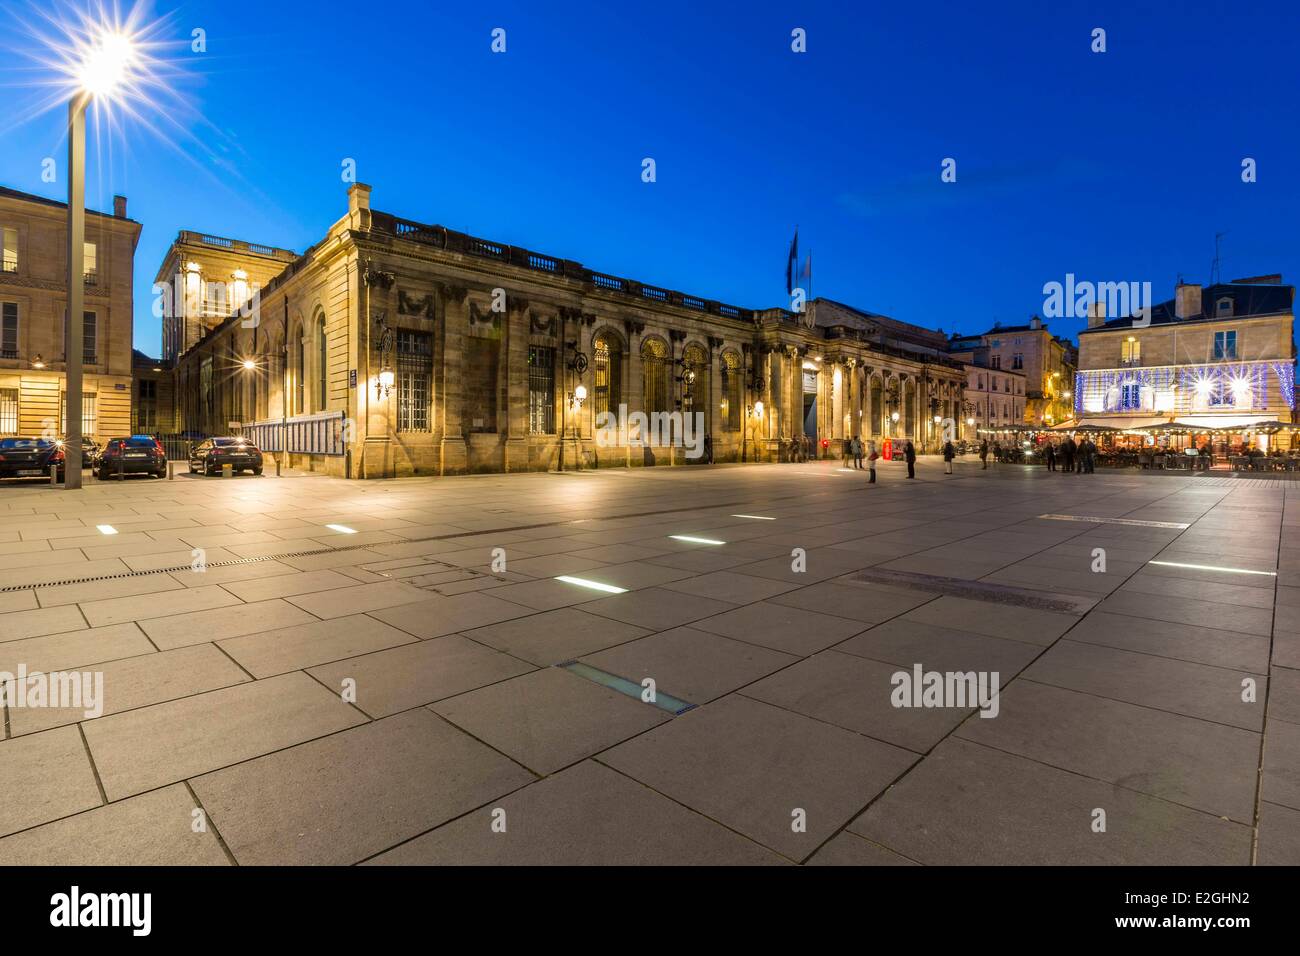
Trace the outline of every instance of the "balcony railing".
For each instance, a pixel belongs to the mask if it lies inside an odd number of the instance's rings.
[[[83,274],[84,284],[88,286],[98,286],[98,274],[95,272],[88,272]]]
[[[435,226],[402,219],[376,211],[372,214],[375,230],[455,253],[493,259],[523,268],[586,282],[597,289],[619,293],[641,299],[743,321],[751,321],[753,311],[591,270],[577,262],[561,259],[521,248],[487,240]]]
[[[18,262],[11,260],[7,260],[0,263],[0,272],[7,274],[16,274],[18,271]]]

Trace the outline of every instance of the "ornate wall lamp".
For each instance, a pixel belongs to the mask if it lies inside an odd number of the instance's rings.
[[[376,391],[378,400],[388,398],[394,384],[395,377],[391,362],[395,336],[394,331],[387,323],[385,312],[378,312],[375,319],[378,330],[380,372],[376,381]]]

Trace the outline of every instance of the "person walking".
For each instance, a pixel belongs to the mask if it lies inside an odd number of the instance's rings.
[[[864,470],[863,459],[864,453],[863,444],[859,436],[854,436],[852,440],[852,448],[854,459],[854,466],[856,470]]]
[[[1095,473],[1095,459],[1097,452],[1097,448],[1090,438],[1085,438],[1082,443],[1083,461],[1084,473],[1091,474]]]
[[[841,449],[841,461],[843,467],[848,467],[851,451],[851,440],[846,438],[842,440]]]
[[[982,470],[987,470],[988,465],[989,445],[987,439],[982,439],[979,448],[979,454],[982,464]]]
[[[1062,467],[1062,471],[1067,473],[1074,471],[1074,460],[1077,447],[1072,436],[1067,436],[1061,447],[1063,460]]]
[[[905,458],[907,466],[909,479],[915,479],[915,474],[916,452],[913,442],[909,439],[906,443],[905,448]]]
[[[874,441],[869,443],[869,452],[867,456],[869,471],[869,479],[868,483],[876,483],[876,462],[879,457]]]
[[[956,456],[956,450],[954,444],[949,440],[944,442],[943,451],[943,456],[945,464],[945,473],[949,475],[953,475],[953,461]]]
[[[1044,453],[1044,458],[1048,471],[1056,471],[1056,453],[1055,446],[1050,440],[1045,444]]]
[[[704,443],[703,448],[705,463],[710,465],[714,464],[712,440],[710,433],[706,433],[704,437]]]
[[[995,465],[1002,460],[1002,448],[999,442],[995,440],[993,444],[992,453],[993,460]]]

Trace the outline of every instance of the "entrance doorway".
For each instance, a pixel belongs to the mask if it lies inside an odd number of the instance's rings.
[[[811,440],[813,448],[817,448],[817,377],[818,373],[805,370],[802,375],[803,407],[803,434]]]

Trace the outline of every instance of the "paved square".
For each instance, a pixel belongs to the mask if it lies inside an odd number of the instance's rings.
[[[1300,482],[1112,472],[1080,477],[959,461],[954,476],[923,457],[914,482],[883,462],[877,486],[831,462],[791,465],[678,467],[358,482],[311,476],[97,483],[78,492],[7,483],[0,487],[0,674],[29,674],[21,698],[6,699],[0,754],[0,863],[347,864],[513,863],[914,865],[999,863],[1300,864]]]

